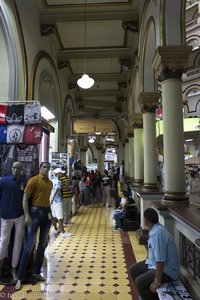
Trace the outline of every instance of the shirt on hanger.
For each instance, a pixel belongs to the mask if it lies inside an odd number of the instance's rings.
[[[14,124],[16,125],[11,125],[7,126],[7,141],[6,139],[7,144],[10,144],[23,143],[23,139],[24,129],[25,126],[24,125],[20,125]]]
[[[27,124],[31,124],[40,123],[41,121],[41,106],[39,102],[32,102],[34,103],[29,103],[25,104],[24,115],[24,123]]]
[[[7,125],[0,125],[0,144],[6,144],[7,136]]]
[[[24,130],[23,143],[28,145],[29,144],[40,144],[42,137],[42,126],[40,125],[26,125]]]
[[[24,122],[24,104],[10,104],[12,105],[8,105],[7,110],[6,118],[7,124],[11,124],[9,125],[16,124],[23,124]]]
[[[6,119],[7,109],[7,105],[1,104],[0,105],[0,124],[6,124]]]

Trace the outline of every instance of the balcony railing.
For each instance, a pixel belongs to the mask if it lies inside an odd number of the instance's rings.
[[[199,285],[200,287],[200,249],[195,246],[195,244],[194,244],[183,235],[181,235],[182,237],[182,247],[181,264],[186,268],[188,272],[192,277]]]

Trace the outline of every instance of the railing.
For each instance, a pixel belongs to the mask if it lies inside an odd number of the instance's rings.
[[[181,261],[182,265],[186,268],[188,272],[200,286],[200,249],[197,247],[188,239],[183,235],[181,235],[182,239],[182,246]]]

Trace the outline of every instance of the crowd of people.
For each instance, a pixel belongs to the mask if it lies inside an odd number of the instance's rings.
[[[35,254],[32,275],[32,283],[46,280],[41,274],[41,269],[44,257],[44,253],[48,244],[50,228],[52,224],[55,230],[54,233],[57,236],[59,232],[63,239],[72,235],[64,229],[67,224],[71,223],[70,219],[73,214],[77,213],[80,205],[96,204],[102,206],[111,207],[111,191],[112,189],[115,202],[115,207],[113,213],[113,217],[116,224],[115,229],[122,230],[121,218],[126,208],[130,201],[130,196],[127,190],[121,192],[119,173],[119,168],[115,168],[112,175],[106,169],[102,175],[99,171],[84,172],[79,180],[76,175],[70,180],[65,170],[58,168],[54,170],[54,176],[53,181],[49,179],[50,162],[44,162],[41,163],[38,175],[32,177],[26,182],[22,175],[22,166],[21,162],[14,162],[12,168],[12,175],[0,178],[1,208],[0,260],[0,279],[2,275],[3,263],[7,255],[13,226],[15,230],[11,260],[12,276],[16,283],[15,287],[16,291],[21,289],[24,278],[31,255],[34,249]],[[146,225],[149,230],[148,251],[148,257],[145,261],[137,263],[131,266],[129,271],[134,281],[142,300],[153,299],[157,299],[156,290],[162,283],[177,279],[179,270],[179,262],[177,249],[173,238],[164,226],[159,223],[157,213],[154,209],[150,208],[144,211],[144,220]],[[24,229],[26,224],[27,230]],[[24,239],[24,246],[22,246]]]
[[[63,239],[72,235],[66,231],[66,225],[72,223],[71,217],[78,212],[80,205],[88,206],[91,202],[93,204],[111,206],[111,201],[110,194],[113,187],[116,186],[116,181],[113,186],[113,177],[109,175],[106,169],[103,175],[98,171],[93,171],[87,172],[86,168],[79,178],[76,176],[69,177],[66,169],[56,168],[53,172],[53,176],[52,181],[49,177],[49,172],[51,167],[49,162],[41,162],[39,170],[39,174],[29,178],[27,182],[22,174],[23,166],[21,162],[15,161],[12,167],[12,175],[4,177],[0,179],[0,193],[1,201],[0,210],[1,222],[0,245],[0,278],[2,285],[8,282],[2,280],[4,261],[8,254],[10,248],[12,253],[11,262],[11,271],[13,279],[16,283],[15,287],[18,291],[21,288],[30,259],[31,255],[35,253],[32,277],[32,282],[45,281],[45,278],[40,274],[44,256],[45,249],[48,243],[51,224],[54,226],[54,234],[56,237],[59,233]],[[120,197],[116,196],[116,201]],[[11,280],[8,284],[12,284]]]

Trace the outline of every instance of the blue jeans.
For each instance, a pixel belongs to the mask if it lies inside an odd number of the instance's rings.
[[[118,228],[123,229],[122,224],[121,217],[122,219],[123,214],[122,210],[117,210],[119,209],[116,210],[113,212],[113,216],[115,220],[116,224],[116,228]]]
[[[40,230],[39,239],[34,262],[33,272],[34,274],[38,274],[40,273],[43,260],[44,256],[44,252],[48,242],[48,236],[51,224],[50,209],[50,207],[44,207],[32,206],[30,210],[30,216],[32,220],[32,224],[28,228],[28,232],[26,242],[22,254],[18,270],[18,280],[22,280],[26,270],[28,262],[29,262],[30,255],[36,242],[36,238],[38,230],[39,228]]]
[[[90,192],[90,188],[88,187],[83,187],[84,202],[82,203],[86,206],[87,206],[89,202]]]

